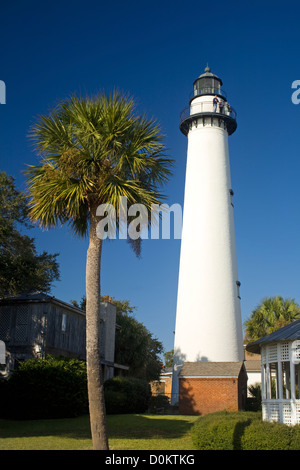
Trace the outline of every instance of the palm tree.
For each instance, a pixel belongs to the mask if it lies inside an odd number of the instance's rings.
[[[294,299],[284,299],[280,296],[276,296],[274,297],[266,297],[261,303],[251,314],[249,318],[245,323],[246,330],[245,331],[245,336],[246,342],[254,341],[300,318],[300,307],[295,303]]]
[[[30,133],[35,148],[41,159],[39,166],[30,166],[28,170],[28,191],[30,199],[30,216],[33,221],[38,221],[41,227],[47,228],[68,223],[75,234],[84,237],[89,234],[89,243],[86,264],[86,347],[89,403],[91,430],[94,449],[108,449],[104,396],[99,352],[100,326],[99,316],[100,310],[100,265],[103,240],[97,236],[96,229],[99,218],[95,212],[100,204],[113,204],[118,215],[120,211],[119,196],[125,196],[130,204],[136,203],[143,204],[149,211],[152,204],[160,204],[163,197],[158,188],[170,178],[173,161],[165,155],[165,147],[160,129],[156,122],[145,117],[137,115],[133,99],[116,92],[109,95],[103,94],[95,98],[79,98],[75,96],[60,103],[49,115],[40,117]],[[135,252],[139,255],[140,249],[140,239],[133,241],[129,239]]]

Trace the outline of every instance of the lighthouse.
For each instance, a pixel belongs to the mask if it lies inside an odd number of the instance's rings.
[[[237,127],[236,115],[222,87],[222,80],[207,67],[204,72],[194,81],[192,97],[187,108],[181,113],[180,129],[188,141],[181,247],[174,346],[172,401],[178,401],[178,375],[184,363],[208,362],[213,363],[236,363],[244,360],[240,298],[240,282],[238,276],[234,222],[234,193],[231,183],[228,137],[234,133]]]

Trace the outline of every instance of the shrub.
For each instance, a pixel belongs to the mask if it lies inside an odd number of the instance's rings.
[[[208,414],[198,419],[192,429],[192,440],[197,449],[204,450],[236,450],[240,448],[239,436],[243,429],[250,423],[251,419],[256,419],[257,414],[249,412],[219,412]]]
[[[169,397],[165,395],[158,395],[156,396],[151,396],[149,404],[149,412],[151,413],[155,413],[161,410],[161,409],[165,409],[169,406],[170,402]]]
[[[71,417],[86,413],[88,409],[87,387],[86,366],[84,362],[74,359],[68,359],[49,357],[46,359],[32,359],[20,364],[19,368],[13,372],[7,382],[7,405],[2,412],[3,417],[7,417],[19,419],[35,419],[54,418]]]
[[[218,412],[209,414],[199,418],[192,429],[192,436],[193,442],[197,449],[202,450],[298,450],[300,447],[299,441],[300,435],[300,425],[291,427],[281,423],[262,421],[260,412]]]
[[[290,446],[290,450],[300,450],[300,424],[296,424],[298,425],[293,426],[292,431],[292,436]]]
[[[8,393],[8,381],[5,379],[1,377],[0,378],[0,417],[1,417],[3,410],[6,406],[9,394]]]
[[[115,377],[105,381],[104,387],[106,410],[107,414],[141,413],[144,413],[148,408],[151,395],[151,391],[149,383],[141,379],[130,377]]]
[[[249,392],[251,393],[251,397],[247,397],[246,402],[246,411],[261,411],[262,407],[261,386],[260,384],[256,384],[254,385],[250,385],[248,388]]]
[[[244,432],[240,434],[241,448],[244,450],[289,450],[292,437],[293,429],[285,424],[276,422],[271,422],[256,420],[251,422],[244,430]]]

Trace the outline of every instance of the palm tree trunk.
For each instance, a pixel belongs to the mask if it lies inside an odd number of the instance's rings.
[[[90,239],[87,253],[86,274],[86,340],[87,370],[89,407],[91,431],[94,450],[108,450],[108,442],[103,382],[100,358],[100,268],[102,245],[102,241],[97,237],[96,232],[97,219],[96,218],[96,207],[90,207]]]

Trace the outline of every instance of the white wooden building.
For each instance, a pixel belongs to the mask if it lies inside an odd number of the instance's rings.
[[[262,406],[263,420],[270,421],[276,421],[291,425],[300,424],[300,320],[298,320],[258,340],[247,345],[247,351],[261,354],[261,374],[262,396]]]

